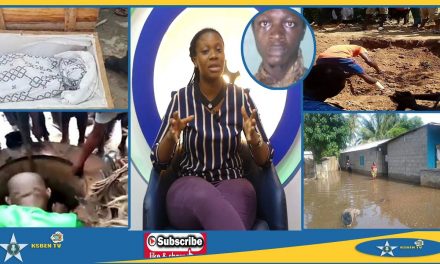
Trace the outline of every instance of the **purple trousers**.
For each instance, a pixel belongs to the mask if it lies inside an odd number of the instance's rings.
[[[256,213],[256,193],[251,183],[246,179],[242,178],[222,181],[218,184],[214,185],[199,177],[191,176],[185,176],[178,179],[172,184],[167,194],[166,200],[168,217],[171,225],[179,229],[230,230],[246,230],[252,228],[255,221]]]

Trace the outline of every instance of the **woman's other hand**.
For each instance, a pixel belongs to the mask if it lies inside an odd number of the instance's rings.
[[[244,107],[245,106],[242,106],[241,111],[243,119],[243,129],[246,136],[246,138],[247,142],[253,146],[255,146],[259,144],[261,139],[261,137],[258,133],[256,129],[257,120],[256,122],[257,114],[257,110],[253,109],[250,116],[248,116]]]

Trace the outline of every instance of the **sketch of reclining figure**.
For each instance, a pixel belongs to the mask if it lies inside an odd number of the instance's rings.
[[[49,57],[35,56],[22,53],[11,53],[0,56],[0,103],[32,101],[55,97],[59,97],[62,103],[67,104],[78,104],[87,100],[94,95],[97,88],[98,80],[96,65],[93,55],[85,51],[68,51]]]

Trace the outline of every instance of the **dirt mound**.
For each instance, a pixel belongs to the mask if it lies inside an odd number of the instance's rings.
[[[384,72],[383,74],[376,74],[374,69],[365,64],[361,58],[356,58],[356,60],[366,71],[370,75],[378,79],[389,89],[391,94],[396,91],[406,91],[416,94],[423,94],[436,92],[440,92],[440,38],[427,36],[411,35],[408,33],[402,34],[390,33],[383,35],[368,31],[366,32],[353,32],[349,33],[345,32],[315,32],[318,54],[333,45],[344,44],[348,44],[354,41],[368,50],[370,55]],[[383,95],[373,86],[366,83],[357,76],[353,76],[348,81],[345,89],[337,96],[328,100],[329,102],[338,104],[348,110],[395,110],[396,106],[387,95]],[[434,102],[424,101],[417,101],[420,105],[433,106]],[[350,93],[350,88],[354,89],[354,94]]]

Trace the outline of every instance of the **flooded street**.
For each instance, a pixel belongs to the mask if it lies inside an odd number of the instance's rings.
[[[355,219],[351,228],[440,228],[440,189],[434,189],[411,184],[385,180],[380,178],[372,180],[367,176],[354,173],[350,175],[346,171],[329,173],[328,178],[308,179],[304,180],[304,228],[345,228],[340,217],[346,208],[360,209],[360,214]]]

